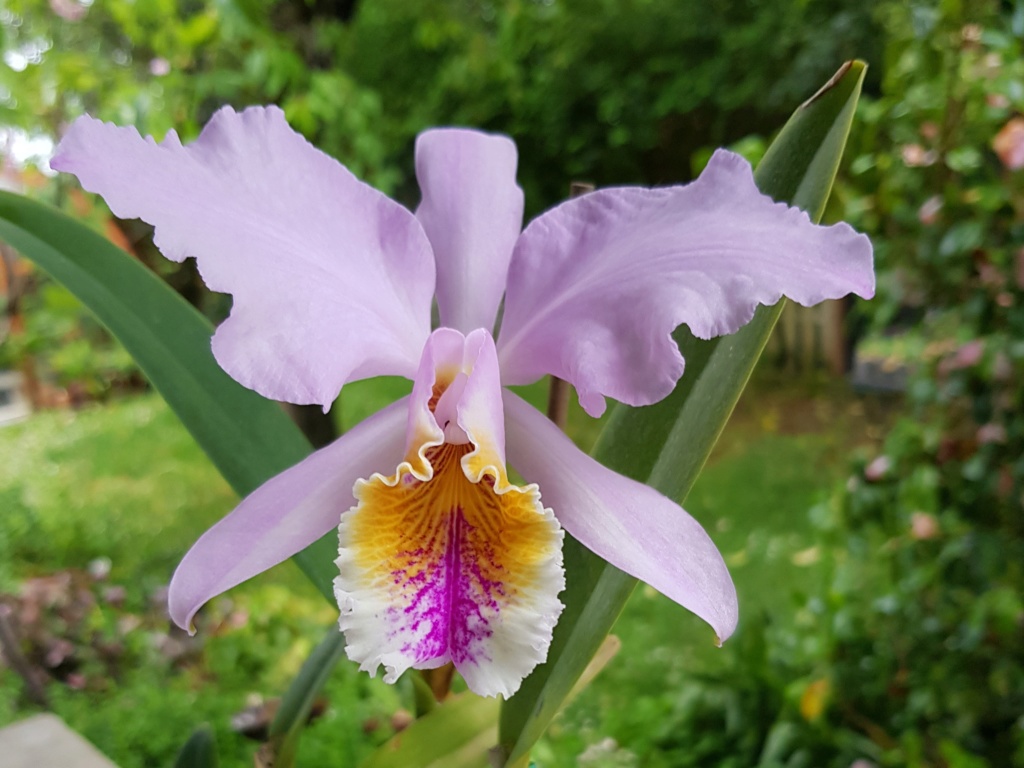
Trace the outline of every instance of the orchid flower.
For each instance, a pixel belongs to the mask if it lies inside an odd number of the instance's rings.
[[[233,311],[212,337],[213,354],[231,377],[271,399],[329,407],[347,382],[386,374],[413,380],[411,393],[257,489],[197,541],[174,573],[169,596],[171,617],[185,629],[204,602],[301,550],[335,527],[340,541],[335,587],[348,656],[372,674],[382,665],[389,683],[409,668],[426,669],[453,662],[473,692],[509,697],[546,654],[561,609],[563,528],[608,562],[646,582],[708,622],[722,641],[734,631],[738,613],[736,592],[722,558],[709,536],[678,504],[640,483],[611,472],[581,451],[549,419],[506,388],[554,375],[572,383],[587,414],[600,416],[607,396],[635,407],[653,403],[670,394],[685,365],[671,332],[683,323],[700,339],[731,333],[750,320],[757,305],[775,303],[783,294],[805,305],[851,293],[870,298],[875,288],[870,243],[846,225],[815,226],[804,213],[759,194],[748,162],[727,151],[717,151],[697,181],[681,187],[605,189],[562,203],[522,229],[523,193],[516,183],[517,151],[510,138],[462,129],[433,129],[418,136],[415,161],[422,199],[414,213],[373,189],[293,131],[278,108],[221,109],[189,147],[171,131],[162,143],[86,116],[73,123],[51,164],[75,175],[119,216],[153,223],[157,247],[172,261],[194,256],[209,288],[233,295]],[[506,467],[516,468],[528,484],[513,483]],[[430,328],[434,300],[440,325]]]

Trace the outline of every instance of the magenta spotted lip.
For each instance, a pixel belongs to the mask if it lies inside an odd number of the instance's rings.
[[[383,665],[386,681],[393,681],[408,668],[433,668],[452,661],[472,689],[508,696],[515,692],[521,678],[545,657],[562,606],[557,597],[564,587],[561,552],[562,532],[551,510],[544,507],[536,485],[518,487],[510,483],[505,468],[502,396],[495,345],[489,333],[479,329],[466,336],[450,328],[440,328],[427,340],[410,397],[405,458],[389,476],[379,473],[356,484],[357,505],[341,517],[335,591],[343,610],[339,623],[346,636],[348,656],[373,675]]]

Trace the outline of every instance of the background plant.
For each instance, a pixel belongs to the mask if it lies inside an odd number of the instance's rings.
[[[722,675],[696,686],[674,722],[679,745],[692,744],[708,723],[745,723],[735,733],[748,765],[847,765],[867,758],[871,765],[969,768],[1024,765],[1024,567],[1024,420],[1024,234],[1018,133],[1024,86],[1021,58],[1024,8],[1003,3],[887,3],[875,10],[887,33],[881,93],[861,104],[845,175],[834,198],[843,215],[873,235],[882,290],[875,302],[860,308],[890,354],[889,364],[912,368],[903,416],[878,448],[854,453],[848,478],[829,500],[810,510],[823,547],[835,553],[822,586],[797,596],[797,625],[771,621],[736,648],[735,677]],[[722,760],[729,754],[712,741],[708,753]]]

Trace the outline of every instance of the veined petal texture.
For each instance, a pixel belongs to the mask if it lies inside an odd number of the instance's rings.
[[[479,327],[493,332],[496,313],[504,288],[512,250],[521,230],[524,204],[523,193],[516,183],[517,151],[514,143],[506,137],[464,129],[433,129],[420,134],[416,143],[416,172],[423,200],[415,213],[432,243],[437,265],[437,298],[441,324],[467,333]]]
[[[232,313],[214,334],[213,349],[218,361],[234,379],[266,396],[296,403],[330,405],[345,382],[377,375],[412,375],[428,333],[435,272],[429,242],[412,213],[362,182],[290,128],[281,110],[271,107],[218,111],[195,142],[184,147],[172,131],[162,143],[140,137],[135,128],[121,128],[84,116],[70,127],[50,165],[76,175],[85,189],[101,194],[117,217],[143,219],[155,226],[155,243],[174,262],[194,255],[208,287],[233,295]]]
[[[355,504],[353,488],[358,478],[367,476],[380,467],[394,466],[403,454],[409,398],[403,398],[362,422],[329,445],[313,453],[301,462],[269,480],[244,499],[237,508],[203,534],[185,556],[175,572],[170,585],[169,606],[171,617],[180,627],[189,629],[195,612],[209,599],[285,560],[337,526],[342,514]]]
[[[733,333],[750,320],[758,304],[774,304],[784,295],[806,306],[852,292],[866,298],[875,292],[871,242],[845,224],[823,227],[812,224],[806,213],[774,201],[757,191],[749,164],[738,155],[719,149],[697,181],[688,185],[656,189],[624,188],[601,190],[566,202],[532,221],[517,243],[511,263],[498,349],[505,384],[523,384],[550,373],[573,383],[585,410],[596,417],[604,411],[605,395],[631,405],[648,405],[668,395],[681,375],[685,364],[670,333],[683,323],[700,339]]]
[[[537,483],[562,526],[582,544],[613,565],[648,584],[709,623],[722,642],[733,633],[738,619],[737,594],[721,554],[700,524],[673,501],[649,487],[607,469],[583,452],[545,416],[513,393],[504,392],[508,462],[530,482]]]

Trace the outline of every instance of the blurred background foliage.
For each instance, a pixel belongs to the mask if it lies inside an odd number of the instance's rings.
[[[807,547],[793,555],[817,563],[814,578],[780,588],[767,615],[748,604],[739,636],[712,660],[683,667],[640,660],[646,643],[671,643],[639,597],[627,612],[626,652],[639,660],[605,672],[618,688],[644,690],[633,706],[600,706],[613,687],[578,706],[576,736],[554,731],[537,756],[560,765],[561,749],[582,751],[579,765],[997,768],[1024,765],[1024,170],[1024,3],[992,0],[716,0],[699,4],[650,0],[288,0],[94,0],[8,0],[0,13],[5,67],[0,67],[0,122],[11,136],[55,138],[82,111],[160,136],[173,127],[187,141],[222,104],[280,103],[294,127],[367,181],[415,206],[412,142],[418,130],[437,124],[465,124],[510,134],[517,140],[529,216],[561,200],[573,178],[608,184],[680,182],[693,177],[712,146],[731,145],[755,159],[787,115],[847,58],[866,58],[872,69],[827,218],[847,220],[872,237],[878,258],[879,296],[854,308],[849,331],[881,355],[883,367],[908,370],[906,389],[886,433],[833,462],[834,491],[789,524]],[[143,383],[113,345],[58,288],[36,273],[17,299],[24,326],[0,354],[10,366],[32,354],[93,398]],[[193,266],[169,264],[155,253],[147,229],[136,222],[112,222],[64,178],[48,179],[25,170],[19,177],[34,193],[93,219],[214,318],[224,315],[224,301],[203,291]],[[588,730],[615,737],[611,743],[578,741]],[[720,491],[750,482],[746,475],[721,480]]]

